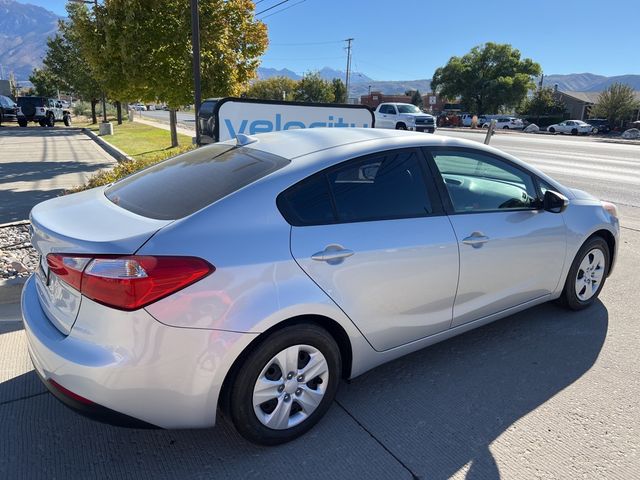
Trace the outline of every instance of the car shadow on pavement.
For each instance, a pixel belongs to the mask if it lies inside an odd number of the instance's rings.
[[[528,310],[384,365],[356,379],[341,389],[337,400],[367,430],[394,453],[419,478],[448,478],[463,468],[468,469],[466,478],[501,478],[489,447],[492,442],[517,421],[543,404],[577,380],[593,366],[601,350],[608,330],[608,311],[598,300],[588,309],[578,312],[570,312],[550,303]],[[553,431],[555,425],[549,424],[548,431]],[[531,438],[532,445],[539,439]]]
[[[43,127],[31,125],[25,128],[18,127],[14,128],[9,128],[0,130],[0,136],[25,137],[59,136],[76,136],[82,129],[78,127],[65,127],[61,126],[57,127]]]
[[[598,302],[583,312],[566,312],[549,303],[507,318],[377,368],[341,386],[336,404],[316,427],[300,439],[278,447],[257,447],[244,441],[223,416],[214,429],[173,431],[124,429],[93,422],[65,408],[46,392],[33,371],[0,384],[0,477],[51,478],[55,477],[142,478],[289,478],[320,478],[446,478],[468,466],[467,478],[497,478],[501,477],[488,447],[506,429],[580,378],[595,362],[606,338],[609,316],[603,304]]]

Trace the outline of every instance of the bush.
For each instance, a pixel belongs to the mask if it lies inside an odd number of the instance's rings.
[[[83,101],[76,101],[73,106],[72,111],[75,116],[87,116],[87,117],[91,115],[91,105],[89,102]]]

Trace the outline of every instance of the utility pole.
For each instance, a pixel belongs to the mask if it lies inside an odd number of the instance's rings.
[[[349,38],[345,40],[347,43],[347,57],[346,76],[346,80],[345,84],[346,90],[346,100],[349,104],[349,92],[351,61],[351,45],[354,38]]]
[[[196,132],[196,145],[200,144],[199,114],[201,99],[201,83],[200,50],[200,38],[199,11],[198,0],[191,0],[191,16],[192,38],[193,62],[192,61],[194,81],[194,108]],[[176,136],[176,146],[177,144],[177,134]]]

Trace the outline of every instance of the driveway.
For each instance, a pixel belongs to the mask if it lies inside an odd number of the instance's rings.
[[[640,297],[636,291],[640,264],[640,232],[623,227],[618,265],[597,303],[583,312],[569,312],[549,303],[467,333],[382,366],[340,387],[336,402],[327,415],[309,434],[287,445],[270,448],[253,446],[242,439],[223,418],[214,429],[182,431],[130,430],[95,423],[68,410],[47,393],[31,368],[21,322],[0,320],[0,478],[149,478],[370,479],[498,479],[636,478],[640,469],[640,383],[637,347],[640,343]]]
[[[36,204],[47,199],[60,195],[65,189],[84,184],[92,174],[101,169],[113,166],[117,162],[79,129],[30,127],[26,128],[4,127],[0,129],[0,224],[27,219],[31,208]]]

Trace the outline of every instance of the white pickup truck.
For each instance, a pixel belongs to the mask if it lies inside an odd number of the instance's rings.
[[[382,128],[406,130],[411,130],[434,133],[436,128],[436,120],[434,116],[422,112],[417,106],[406,103],[382,103],[374,110],[375,118],[375,128]]]

